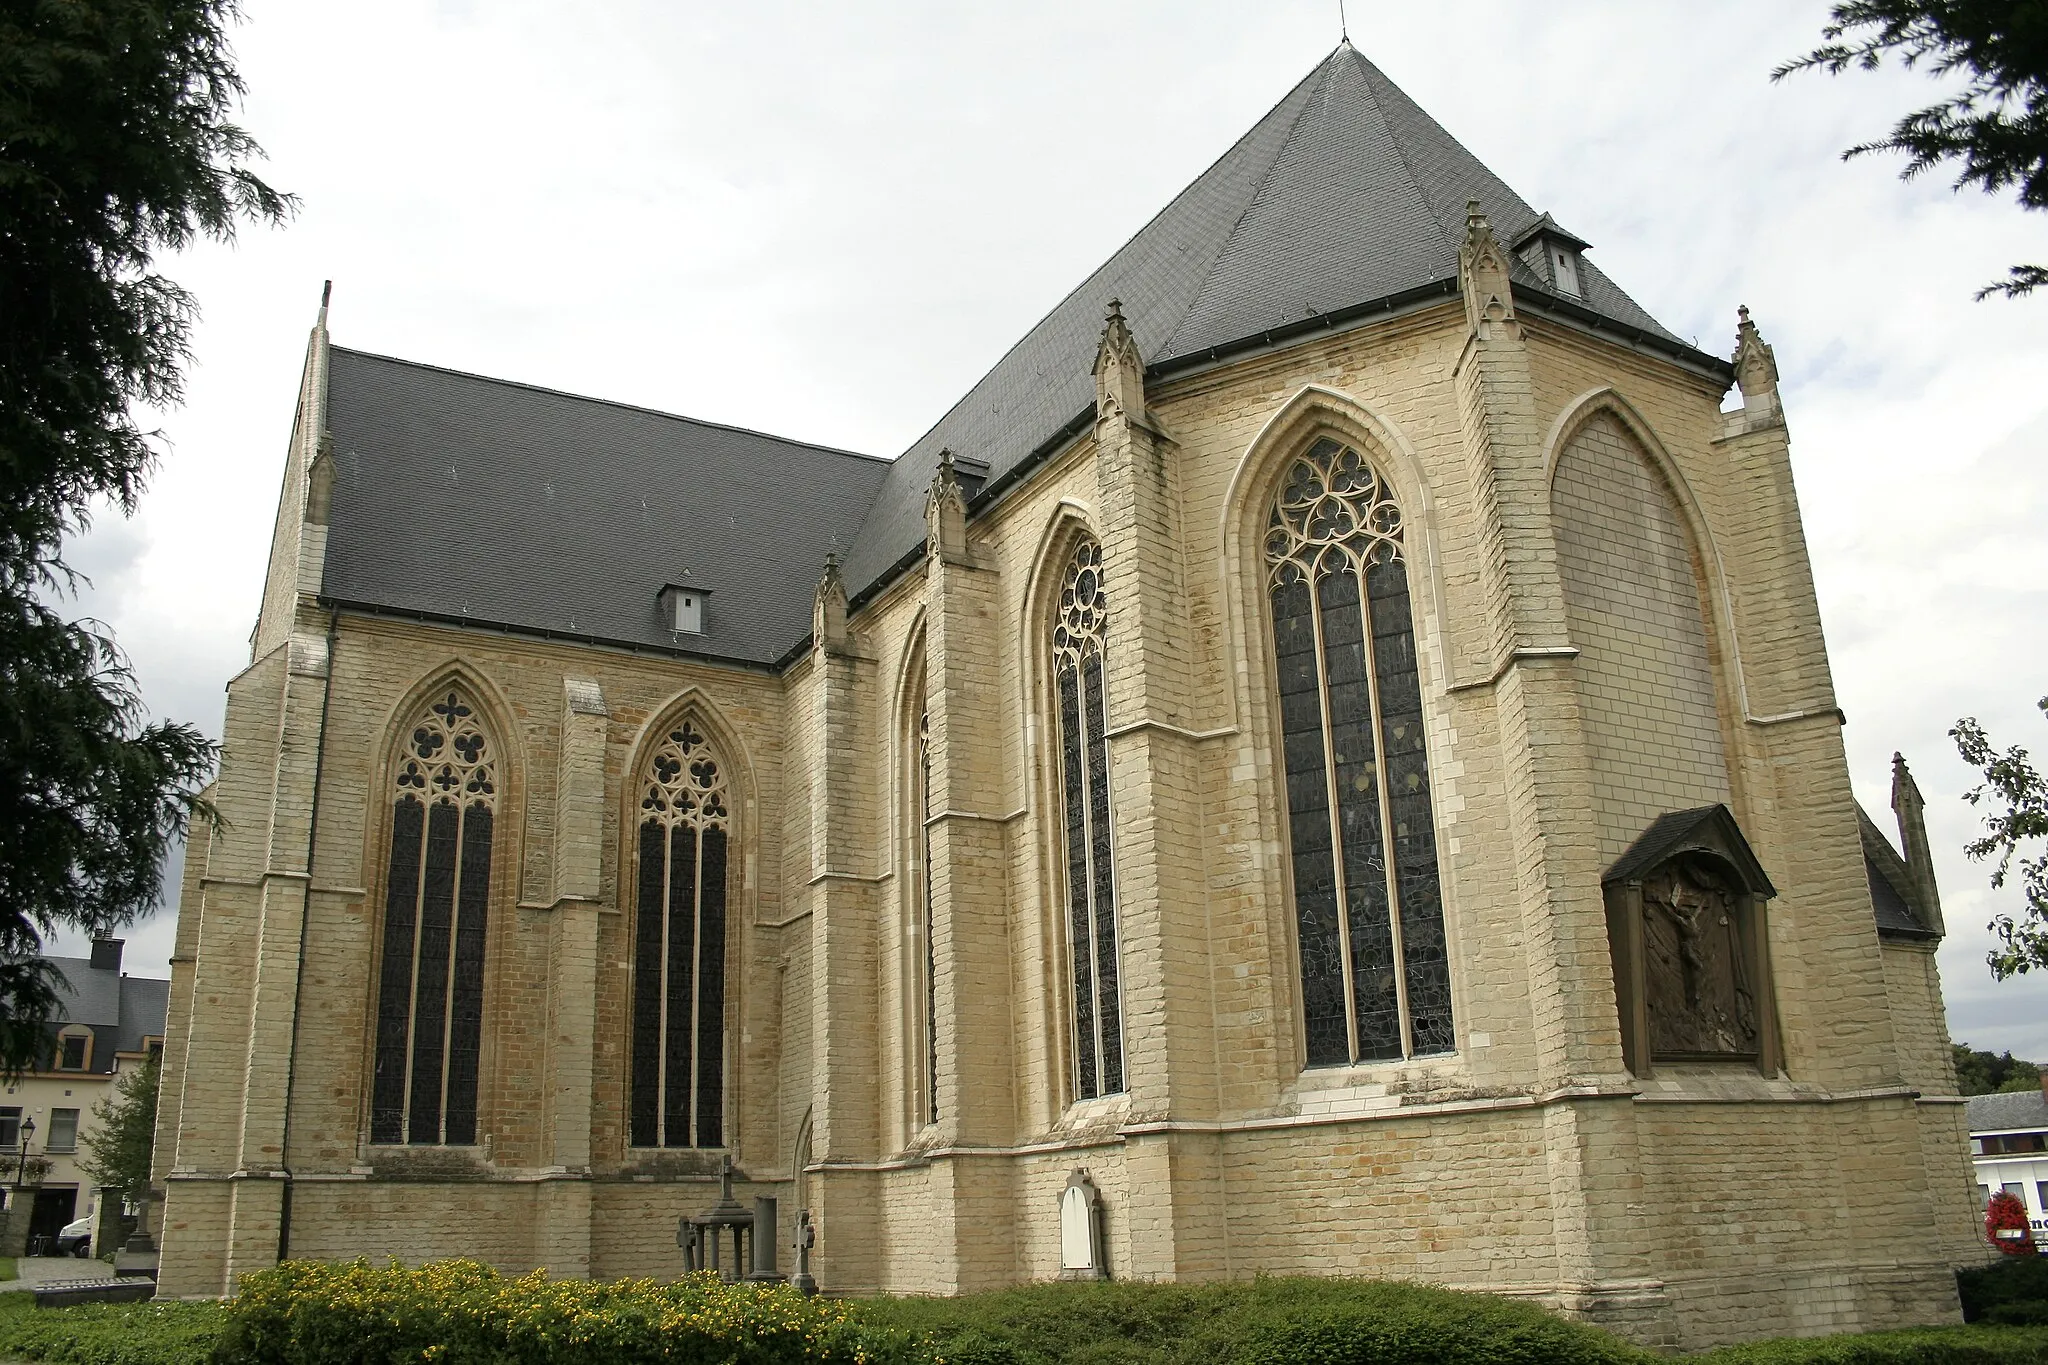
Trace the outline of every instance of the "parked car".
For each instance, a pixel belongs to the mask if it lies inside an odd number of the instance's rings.
[[[56,1254],[83,1258],[89,1256],[92,1231],[92,1218],[88,1216],[76,1220],[64,1226],[59,1232],[56,1239]]]

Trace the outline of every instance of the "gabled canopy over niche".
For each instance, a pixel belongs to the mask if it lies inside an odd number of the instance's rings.
[[[1647,1079],[1660,1063],[1744,1063],[1771,1077],[1781,1064],[1764,907],[1777,894],[1727,807],[1718,805],[1660,815],[1607,872],[1603,885],[1625,1060],[1632,1074]]]

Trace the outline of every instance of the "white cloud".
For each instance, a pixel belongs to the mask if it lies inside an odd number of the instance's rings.
[[[293,227],[187,253],[172,268],[206,306],[187,406],[161,419],[176,446],[134,522],[103,517],[79,551],[158,711],[219,731],[223,681],[245,662],[303,343],[323,278],[336,280],[333,331],[343,344],[882,453],[898,453],[1044,312],[1320,60],[1337,35],[1330,0],[982,6],[465,3],[383,0],[336,8],[253,0],[237,45],[252,92],[244,121],[272,153],[270,178],[306,202]],[[1751,305],[1784,370],[1799,486],[1859,794],[1883,823],[1892,749],[1907,751],[1926,793],[1952,933],[1941,960],[1957,1037],[2048,1058],[2048,982],[1989,983],[1980,924],[2014,900],[1958,855],[1974,824],[1947,726],[1977,714],[2006,742],[2042,742],[2031,701],[2048,688],[2041,448],[2048,439],[2048,302],[1973,304],[1969,293],[2016,261],[2048,259],[2041,218],[1931,178],[1903,186],[1893,159],[1838,160],[1935,88],[1901,71],[1768,82],[1769,68],[1815,42],[1825,5],[1748,0],[1707,9],[1619,2],[1536,7],[1498,2],[1359,9],[1353,41],[1513,185],[1595,244],[1595,259],[1668,326],[1725,354],[1738,302]],[[165,920],[136,933],[129,961],[167,951]]]

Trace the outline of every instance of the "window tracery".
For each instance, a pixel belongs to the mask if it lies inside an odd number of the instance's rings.
[[[631,1145],[645,1147],[723,1147],[723,1125],[728,869],[728,849],[732,826],[726,769],[701,731],[687,719],[668,730],[642,774],[637,869],[630,1119]]]
[[[1381,475],[1359,451],[1325,437],[1291,463],[1270,513],[1264,544],[1277,669],[1307,1058],[1312,1066],[1450,1052],[1454,1045],[1448,964],[1401,509]]]
[[[1105,635],[1110,601],[1103,582],[1100,545],[1089,539],[1076,548],[1064,572],[1050,643],[1059,717],[1059,767],[1063,809],[1069,955],[1072,976],[1076,1098],[1089,1099],[1125,1089],[1104,681]]]
[[[391,826],[372,1089],[371,1140],[377,1143],[470,1145],[475,1142],[484,962],[497,790],[495,754],[474,707],[458,689],[440,691],[415,724],[393,779]]]

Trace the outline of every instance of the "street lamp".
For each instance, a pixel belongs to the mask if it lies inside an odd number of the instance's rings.
[[[17,1195],[21,1189],[25,1176],[25,1168],[28,1157],[29,1145],[36,1127],[33,1117],[24,1117],[20,1125],[18,1141],[19,1161],[14,1187]]]

